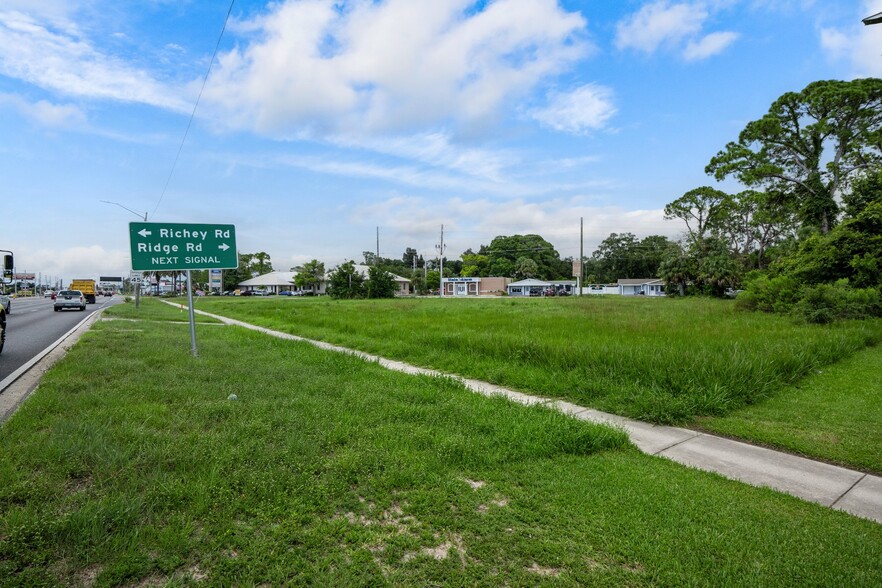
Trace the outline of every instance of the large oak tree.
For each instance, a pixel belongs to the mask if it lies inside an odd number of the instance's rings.
[[[749,187],[764,187],[767,191],[787,195],[796,208],[803,226],[815,227],[823,234],[827,234],[836,222],[839,209],[837,200],[849,192],[851,180],[878,169],[882,163],[882,80],[873,78],[850,81],[820,81],[809,84],[802,91],[786,93],[773,103],[768,113],[760,119],[748,123],[735,142],[731,142],[711,160],[705,171],[720,180],[732,175]]]

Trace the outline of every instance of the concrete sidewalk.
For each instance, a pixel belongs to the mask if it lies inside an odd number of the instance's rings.
[[[859,517],[882,523],[882,478],[836,466],[732,440],[677,427],[657,426],[560,401],[530,395],[484,382],[415,366],[350,349],[272,330],[196,309],[195,312],[218,319],[226,324],[239,326],[284,339],[306,342],[326,350],[351,354],[379,364],[391,370],[420,375],[455,377],[471,390],[487,396],[500,395],[522,404],[531,405],[540,404],[555,408],[578,419],[613,425],[626,431],[635,445],[645,453],[664,457],[688,466],[715,473],[756,486],[766,486],[812,502],[844,511]]]

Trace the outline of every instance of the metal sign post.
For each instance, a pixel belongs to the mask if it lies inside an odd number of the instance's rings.
[[[193,306],[191,270],[214,269],[234,269],[238,267],[238,257],[235,239],[235,227],[230,225],[131,222],[130,227],[130,238],[132,271],[187,271],[187,284],[192,356],[197,356],[195,332],[195,318]]]
[[[192,356],[197,357],[198,355],[196,343],[195,326],[195,319],[193,303],[191,275],[191,271],[187,269],[187,284],[188,310],[190,326],[191,348],[191,352]]]
[[[140,286],[142,281],[142,277],[140,273],[132,271],[130,274],[129,282],[133,285],[134,289],[135,301],[135,308],[139,308],[140,298]]]

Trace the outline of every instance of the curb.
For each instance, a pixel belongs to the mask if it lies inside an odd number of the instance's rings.
[[[100,316],[104,309],[99,309],[89,315],[30,360],[0,382],[0,424],[4,423],[37,387],[42,376],[48,369],[64,356],[72,344],[76,342],[83,333],[87,331]],[[65,346],[61,345],[69,340],[70,345]]]

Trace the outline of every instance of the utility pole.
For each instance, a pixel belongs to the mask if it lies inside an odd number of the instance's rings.
[[[115,205],[128,211],[140,217],[141,213],[133,210],[121,204],[116,202],[108,201],[101,200],[100,202]],[[139,308],[140,300],[140,282],[135,285],[135,308]],[[143,220],[146,224],[147,221],[148,213],[145,211],[143,215]]]
[[[583,295],[582,294],[582,285],[584,278],[584,269],[583,265],[584,261],[584,221],[583,217],[580,217],[580,246],[579,269],[579,274],[577,282],[577,286],[579,290],[579,296]]]
[[[376,256],[375,265],[379,265],[380,256],[379,237],[379,226],[377,226],[376,231]]]
[[[443,270],[444,244],[444,228],[442,223],[441,228],[441,234],[440,245],[436,245],[436,248],[439,252],[440,267],[439,280],[439,291],[442,298],[444,297]]]

